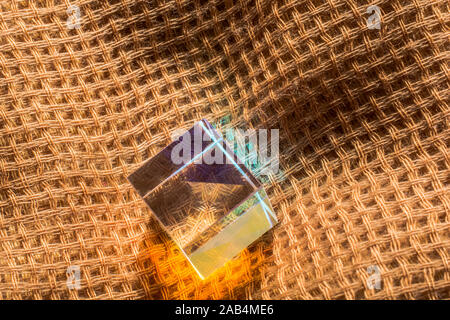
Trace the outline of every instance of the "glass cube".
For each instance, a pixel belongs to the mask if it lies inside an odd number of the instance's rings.
[[[276,224],[277,220],[269,200],[261,184],[238,158],[219,133],[205,120],[201,120],[172,143],[138,169],[127,178],[151,210],[162,226],[177,244],[202,279],[207,277],[253,242]]]

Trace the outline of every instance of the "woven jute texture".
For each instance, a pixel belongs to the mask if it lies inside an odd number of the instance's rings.
[[[202,0],[40,1],[3,0],[0,9],[0,299],[236,299],[240,298],[311,299],[437,299],[450,297],[449,96],[449,3],[445,0],[300,0],[206,1]],[[203,117],[223,128],[280,129],[280,173],[271,175],[264,184],[280,223],[206,281],[201,281],[176,246],[153,219],[150,211],[125,178],[169,143],[174,129],[187,129]],[[80,289],[67,287],[67,267],[80,268]],[[380,30],[367,27],[375,11],[366,11],[371,4],[381,8]],[[79,29],[76,24],[77,9],[66,11],[71,4],[79,6]],[[380,288],[370,286],[370,280],[380,275]]]

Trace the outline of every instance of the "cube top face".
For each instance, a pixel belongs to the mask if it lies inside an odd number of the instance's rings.
[[[129,176],[128,179],[165,229],[181,249],[201,277],[205,278],[237,254],[273,226],[277,221],[267,197],[260,183],[242,163],[221,136],[205,119],[199,122]]]

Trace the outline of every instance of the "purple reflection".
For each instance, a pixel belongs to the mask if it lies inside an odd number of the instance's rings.
[[[186,180],[190,182],[211,183],[222,184],[243,185],[247,183],[241,174],[238,172],[233,164],[193,164],[189,168],[185,174]]]

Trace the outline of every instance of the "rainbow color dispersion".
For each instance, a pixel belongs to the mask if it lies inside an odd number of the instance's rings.
[[[163,227],[177,244],[202,279],[206,278],[275,225],[277,220],[269,200],[261,184],[238,158],[222,137],[210,124],[207,120],[202,120],[155,156],[146,162],[127,178],[154,214]],[[185,161],[174,161],[174,155],[182,156]]]

